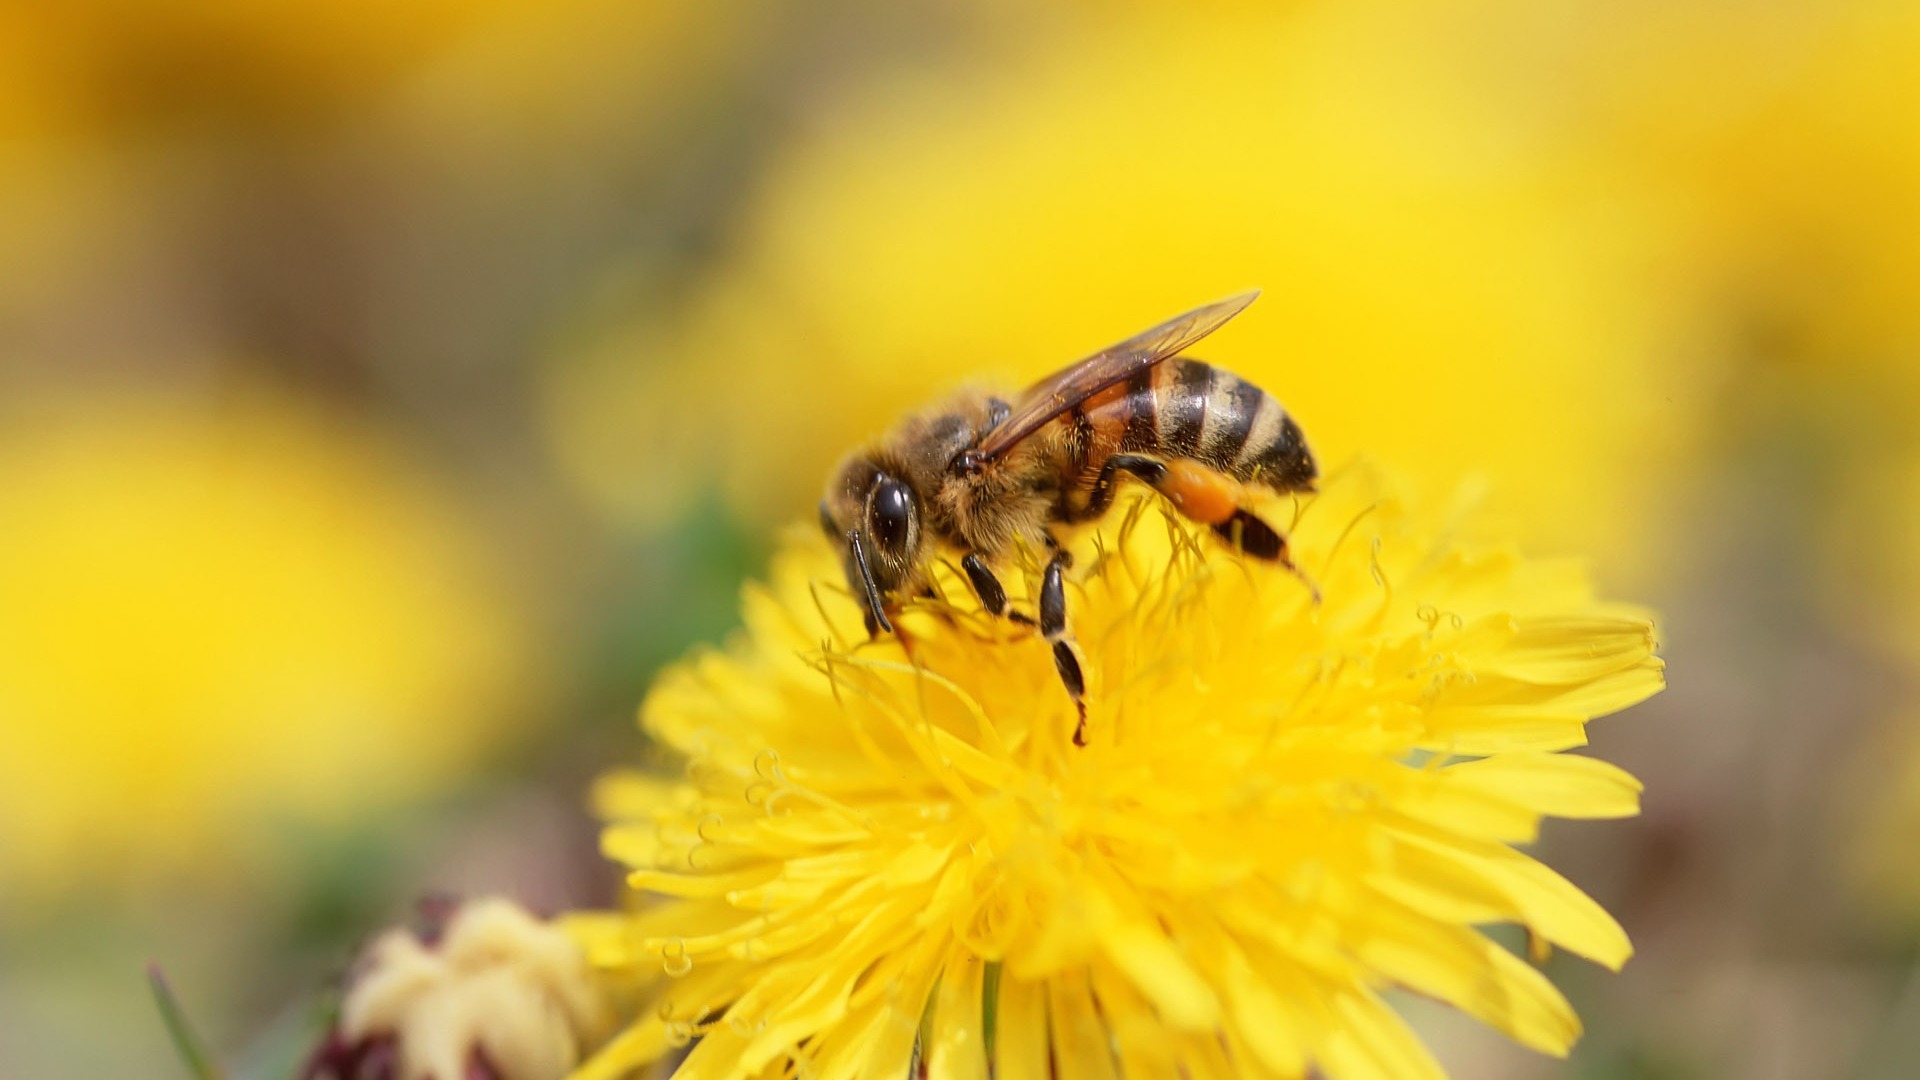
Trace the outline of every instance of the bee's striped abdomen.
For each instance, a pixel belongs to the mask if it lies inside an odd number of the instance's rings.
[[[1117,452],[1192,459],[1238,480],[1258,483],[1281,492],[1309,489],[1318,471],[1300,429],[1275,398],[1229,372],[1195,360],[1175,358],[1133,375],[1131,379],[1089,399],[1083,406],[1085,421],[1095,436],[1089,449],[1087,466],[1097,470],[1103,459]]]

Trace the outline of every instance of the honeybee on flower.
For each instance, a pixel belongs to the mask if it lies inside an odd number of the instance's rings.
[[[894,630],[889,616],[908,598],[933,594],[929,567],[940,546],[953,551],[985,610],[1039,627],[1080,718],[1073,742],[1085,745],[1085,678],[1067,626],[1064,574],[1071,561],[1055,529],[1098,519],[1111,509],[1126,478],[1148,484],[1189,520],[1205,524],[1241,552],[1293,568],[1284,536],[1242,504],[1253,490],[1283,493],[1311,490],[1318,469],[1299,426],[1273,396],[1228,371],[1178,355],[1250,305],[1257,291],[1206,305],[1108,347],[1043,379],[1011,404],[982,390],[966,391],[930,411],[908,417],[884,438],[849,455],[835,471],[819,508],[824,533],[842,546],[849,589],[864,601],[868,633]],[[1036,618],[1011,609],[993,566],[1023,547],[1048,550]]]

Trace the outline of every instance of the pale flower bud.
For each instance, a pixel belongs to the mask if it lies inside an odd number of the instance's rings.
[[[489,898],[458,905],[438,936],[425,941],[404,929],[386,932],[368,949],[343,1004],[337,1033],[316,1059],[312,1075],[357,1080],[560,1080],[600,1043],[612,1023],[611,1008],[595,984],[579,949],[562,931],[503,899]]]

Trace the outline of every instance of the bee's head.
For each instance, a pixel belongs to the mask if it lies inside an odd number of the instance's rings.
[[[863,602],[868,633],[893,630],[885,611],[890,597],[918,581],[919,553],[923,535],[920,499],[909,482],[863,455],[855,455],[838,470],[820,504],[821,524],[829,539],[841,547],[849,586],[854,596]]]

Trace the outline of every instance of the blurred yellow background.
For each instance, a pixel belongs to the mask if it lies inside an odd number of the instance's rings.
[[[1646,780],[1646,815],[1629,825],[1551,829],[1548,857],[1622,918],[1640,951],[1622,976],[1556,971],[1590,1027],[1570,1063],[1545,1062],[1438,1012],[1417,1017],[1458,1077],[1907,1077],[1920,1063],[1920,120],[1920,7],[1888,2],[1550,3],[1032,6],[995,2],[660,5],[596,0],[247,5],[221,0],[0,4],[0,1075],[179,1076],[139,976],[159,960],[217,1047],[252,1075],[284,1075],[316,1003],[359,941],[430,890],[505,891],[548,911],[612,895],[581,799],[600,766],[641,756],[630,713],[659,662],[731,626],[734,594],[784,520],[809,513],[831,460],[896,414],[966,379],[1017,385],[1180,310],[1253,286],[1265,297],[1195,353],[1249,375],[1289,404],[1327,465],[1370,454],[1433,486],[1483,483],[1489,507],[1535,551],[1585,555],[1611,590],[1663,610],[1673,691],[1598,730],[1599,750]]]

